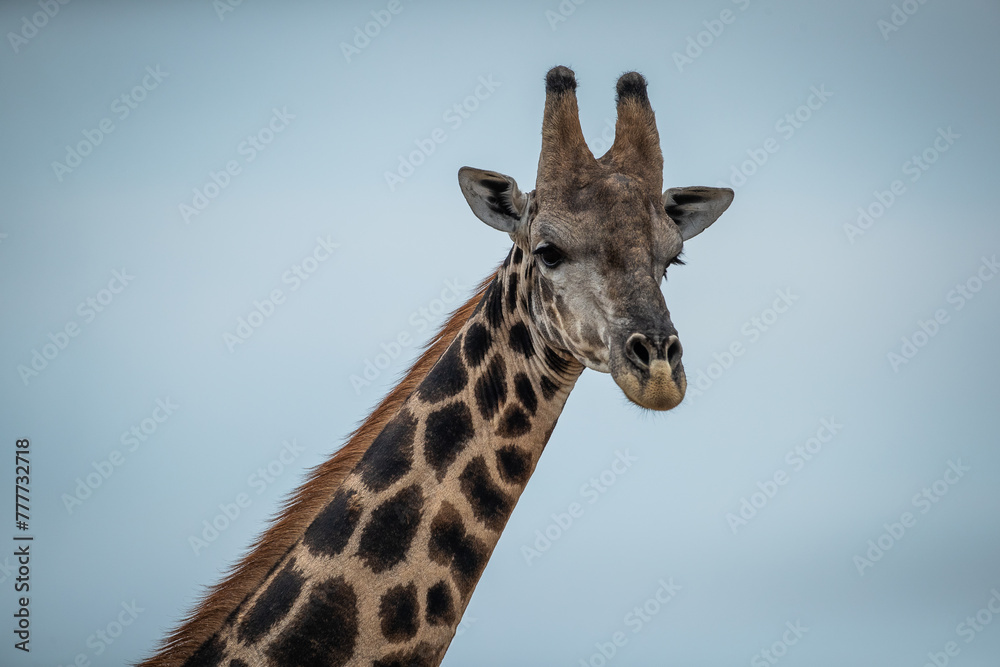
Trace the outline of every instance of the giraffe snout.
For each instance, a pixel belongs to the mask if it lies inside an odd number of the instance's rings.
[[[625,355],[638,370],[645,373],[649,371],[654,362],[659,360],[666,361],[672,372],[679,366],[683,351],[679,338],[675,335],[651,337],[641,333],[633,333],[625,342]]]
[[[645,408],[656,410],[668,410],[680,403],[686,390],[686,380],[681,359],[683,350],[676,333],[666,331],[661,333],[633,333],[626,338],[621,348],[612,350],[611,373],[616,382],[631,401]]]

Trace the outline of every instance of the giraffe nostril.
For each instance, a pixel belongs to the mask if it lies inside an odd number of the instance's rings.
[[[626,345],[626,350],[628,358],[639,368],[646,371],[649,367],[652,359],[649,340],[642,334],[634,334],[628,338]]]
[[[678,336],[671,336],[668,340],[666,355],[668,363],[672,369],[676,367],[681,358],[683,350],[680,342]]]
[[[649,366],[650,360],[648,349],[639,341],[633,341],[633,352],[643,364]]]

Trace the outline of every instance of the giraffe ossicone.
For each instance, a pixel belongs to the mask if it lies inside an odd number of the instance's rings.
[[[686,387],[680,342],[659,286],[670,264],[678,263],[683,243],[711,225],[732,203],[733,190],[705,187],[663,189],[659,139],[643,76],[631,71],[618,79],[615,141],[606,154],[595,159],[584,141],[578,116],[575,74],[566,67],[555,67],[547,74],[541,150],[535,189],[524,193],[508,175],[466,167],[459,171],[459,185],[475,215],[488,225],[509,234],[514,244],[502,265],[450,319],[410,370],[334,457],[317,467],[252,549],[164,642],[160,652],[142,664],[148,667],[253,667],[300,665],[431,666],[440,664],[498,539],[545,446],[577,378],[586,367],[609,373],[632,402],[655,411],[670,409],[682,401]]]

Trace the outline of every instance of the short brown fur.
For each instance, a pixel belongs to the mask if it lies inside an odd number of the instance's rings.
[[[400,381],[351,435],[346,443],[333,457],[313,468],[304,484],[287,499],[271,525],[257,540],[254,546],[229,572],[225,579],[209,588],[186,620],[164,640],[157,654],[141,663],[141,667],[178,667],[221,627],[229,614],[246,596],[257,588],[273,567],[299,538],[357,463],[374,439],[421,381],[471,316],[486,290],[496,276],[496,271],[480,284],[472,298],[454,312]]]

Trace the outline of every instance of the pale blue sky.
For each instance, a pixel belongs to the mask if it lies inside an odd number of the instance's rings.
[[[962,667],[993,665],[1000,652],[1000,622],[972,632],[967,625],[1000,588],[996,332],[1000,326],[1000,286],[990,262],[1000,251],[995,210],[1000,7],[988,0],[903,5],[916,12],[891,33],[893,2],[788,3],[748,0],[707,3],[587,1],[556,23],[560,3],[408,3],[349,62],[342,49],[387,3],[245,2],[220,17],[212,3],[69,3],[35,32],[24,27],[40,9],[38,2],[7,2],[0,9],[0,145],[5,206],[0,221],[0,440],[11,454],[17,437],[32,441],[32,653],[15,651],[9,633],[0,650],[3,665],[68,665],[81,653],[98,666],[139,660],[260,530],[305,469],[329,456],[402,371],[437,324],[504,256],[510,241],[473,217],[456,185],[463,164],[501,171],[531,190],[538,156],[544,73],[558,63],[576,69],[583,130],[596,151],[614,111],[614,83],[624,70],[644,73],[660,128],[667,186],[714,185],[753,170],[720,222],[686,246],[687,266],[674,269],[664,292],[684,345],[688,378],[706,388],[672,413],[651,416],[629,405],[609,376],[585,372],[481,582],[444,665],[599,665],[600,646],[624,633],[610,665],[754,665],[778,641],[782,665],[922,665],[954,640]],[[246,505],[214,541],[195,549],[189,539],[238,498]],[[537,558],[526,556],[537,540],[576,501],[584,513]],[[225,339],[274,290],[282,291],[267,317],[241,345]],[[909,511],[911,524],[871,568],[858,561],[893,526]],[[430,140],[435,150],[391,189],[384,175]],[[636,460],[602,494],[584,486],[610,468],[619,452]],[[106,471],[115,450],[118,464],[89,496],[67,508],[80,479]],[[97,637],[131,604],[141,610],[111,645]],[[0,608],[14,611],[13,580],[0,569]],[[862,235],[846,229],[861,207],[877,215]],[[907,363],[892,365],[905,337],[922,345]],[[743,526],[734,520],[744,499],[761,505]],[[93,149],[65,171],[66,146]],[[13,466],[5,465],[0,487],[12,497]],[[361,385],[366,363],[387,363]]]

